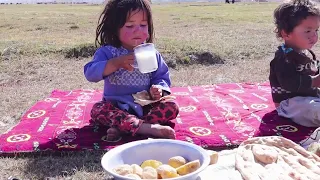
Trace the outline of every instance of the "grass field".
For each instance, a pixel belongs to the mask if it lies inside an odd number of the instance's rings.
[[[83,65],[91,59],[87,56],[92,54],[95,32],[98,16],[102,10],[102,6],[88,5],[1,5],[0,10],[0,50],[2,54],[0,61],[0,114],[0,133],[3,133],[19,122],[21,115],[25,111],[37,101],[49,95],[52,90],[57,89],[69,90],[80,88],[102,88],[102,83],[88,83],[83,76]],[[171,4],[153,5],[154,21],[156,33],[156,45],[158,49],[164,56],[171,67],[171,74],[173,86],[199,85],[216,83],[235,82],[259,82],[267,80],[269,63],[277,46],[280,42],[275,38],[272,14],[277,4],[268,3],[244,4],[185,4]],[[65,153],[57,155],[30,155],[12,158],[0,157],[0,179],[6,179],[11,176],[23,179],[101,179],[106,176],[99,163],[103,152],[79,152],[77,153]],[[190,57],[196,57],[201,63],[196,62]],[[320,52],[319,46],[314,48],[315,52]]]

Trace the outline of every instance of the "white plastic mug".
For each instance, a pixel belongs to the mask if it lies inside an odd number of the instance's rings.
[[[156,54],[156,50],[153,43],[145,43],[135,47],[134,50],[135,63],[137,63],[133,65],[134,68],[138,68],[141,73],[148,73],[156,71],[158,68],[158,62]]]

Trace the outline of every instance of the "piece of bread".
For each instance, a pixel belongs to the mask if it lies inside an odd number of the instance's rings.
[[[242,177],[246,180],[264,179],[283,180],[299,180],[297,179],[319,180],[320,174],[320,158],[316,155],[307,151],[297,144],[290,140],[283,137],[275,136],[271,136],[269,137],[258,137],[249,139],[245,141],[238,147],[236,155],[236,169],[241,173]]]

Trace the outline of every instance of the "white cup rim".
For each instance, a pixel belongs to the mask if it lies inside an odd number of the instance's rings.
[[[133,50],[137,49],[141,47],[152,45],[154,46],[154,44],[152,43],[145,43],[141,44],[133,48]]]

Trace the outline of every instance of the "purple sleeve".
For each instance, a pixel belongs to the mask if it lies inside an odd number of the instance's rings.
[[[157,71],[153,72],[152,75],[151,84],[159,86],[159,88],[163,89],[165,91],[170,94],[171,91],[170,90],[171,83],[169,74],[169,70],[167,65],[163,59],[160,53],[157,53],[158,64],[158,68]]]
[[[104,79],[103,74],[107,61],[112,58],[112,55],[108,48],[102,47],[96,51],[92,60],[84,66],[84,74],[87,80],[91,82],[98,82]]]

